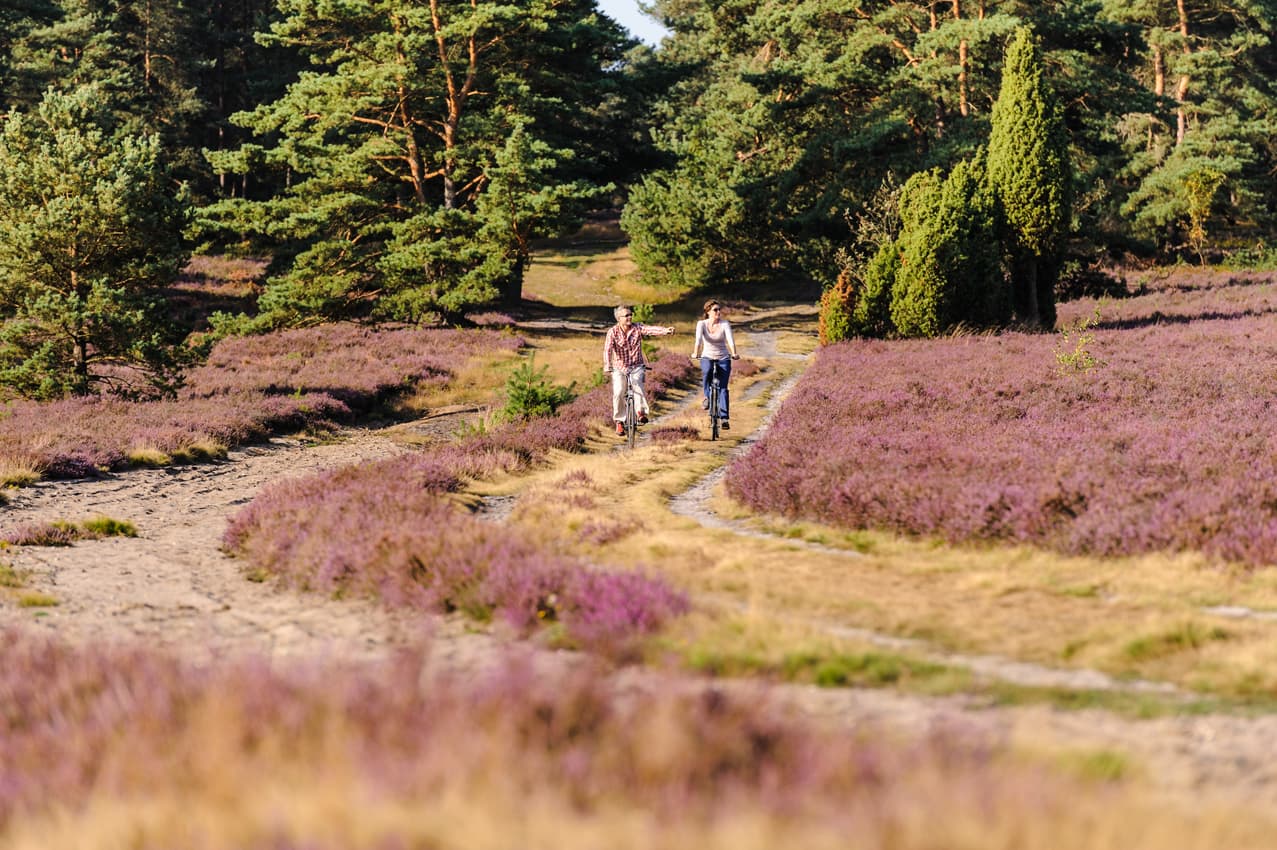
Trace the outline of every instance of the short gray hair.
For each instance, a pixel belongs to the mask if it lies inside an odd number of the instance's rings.
[[[614,308],[614,317],[617,319],[621,318],[621,312],[628,312],[632,314],[633,311],[632,308],[626,305],[619,305]]]

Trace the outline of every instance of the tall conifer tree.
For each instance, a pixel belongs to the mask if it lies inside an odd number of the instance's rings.
[[[1070,223],[1070,166],[1068,138],[1057,103],[1045,79],[1039,41],[1027,27],[1015,32],[1007,47],[999,96],[993,107],[987,166],[988,181],[999,205],[1005,228],[1004,245],[1010,255],[1015,309],[1021,321],[1050,328],[1055,324],[1054,284],[1057,276],[1060,245]]]

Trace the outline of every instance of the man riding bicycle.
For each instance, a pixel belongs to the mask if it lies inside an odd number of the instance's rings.
[[[633,310],[627,306],[619,306],[613,311],[617,324],[610,328],[605,339],[603,354],[603,371],[612,375],[613,417],[618,436],[625,436],[624,415],[627,386],[633,390],[639,424],[647,424],[650,409],[644,391],[645,370],[648,364],[642,349],[642,338],[648,336],[662,336],[672,334],[675,328],[669,326],[655,326],[633,323]]]

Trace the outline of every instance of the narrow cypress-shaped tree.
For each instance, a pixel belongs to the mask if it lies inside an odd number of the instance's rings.
[[[1058,267],[1058,250],[1070,220],[1070,165],[1067,135],[1058,105],[1044,77],[1039,41],[1028,28],[1019,28],[1011,38],[1006,51],[1000,92],[993,108],[987,167],[989,184],[998,203],[1005,230],[1004,249],[1009,253],[1015,309],[1019,319],[1027,324],[1053,327],[1055,319],[1054,285]]]

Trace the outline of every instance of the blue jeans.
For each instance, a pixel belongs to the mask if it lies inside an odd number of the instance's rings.
[[[719,382],[719,416],[723,419],[729,419],[729,406],[728,383],[731,371],[731,358],[713,359],[706,357],[700,359],[702,374],[703,391],[705,399],[709,398],[714,375],[717,374]]]

